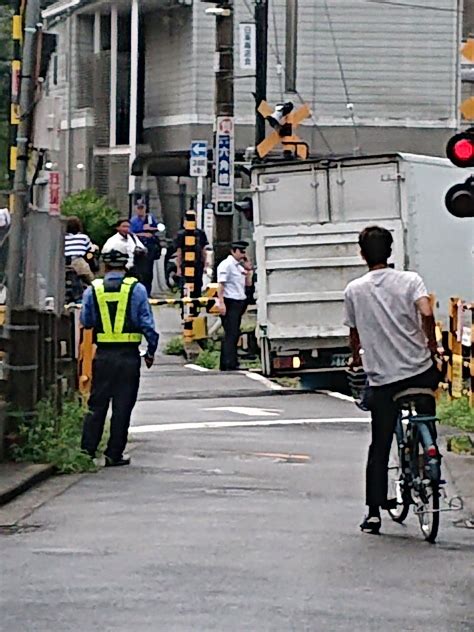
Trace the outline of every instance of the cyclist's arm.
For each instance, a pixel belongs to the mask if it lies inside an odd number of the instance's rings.
[[[438,351],[438,346],[436,338],[436,324],[430,299],[427,296],[419,298],[416,302],[416,306],[421,316],[422,322],[422,327],[427,340],[428,347],[432,354],[436,354]]]
[[[361,345],[359,335],[357,328],[352,327],[350,328],[349,341],[350,347],[352,351],[352,366],[361,366],[361,361],[360,355]]]

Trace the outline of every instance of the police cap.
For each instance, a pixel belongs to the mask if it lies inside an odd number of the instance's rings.
[[[240,240],[232,242],[231,247],[232,250],[238,250],[245,251],[249,244],[248,242]]]

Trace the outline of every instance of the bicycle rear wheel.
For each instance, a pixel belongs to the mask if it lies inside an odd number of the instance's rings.
[[[438,534],[440,517],[439,511],[440,505],[440,496],[439,485],[437,481],[430,480],[430,472],[427,465],[423,446],[420,439],[416,442],[416,454],[417,484],[415,504],[415,512],[418,518],[421,530],[426,541],[434,543]]]
[[[396,508],[388,509],[388,513],[393,520],[398,523],[403,523],[409,512],[411,500],[409,492],[406,491],[403,470],[403,455],[399,447],[395,434],[394,436],[389,459],[388,474],[388,499],[396,498],[397,502]]]

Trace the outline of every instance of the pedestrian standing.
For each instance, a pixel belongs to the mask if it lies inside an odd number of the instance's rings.
[[[131,271],[134,267],[136,260],[146,252],[146,248],[137,236],[131,234],[130,229],[130,222],[128,218],[122,218],[115,223],[116,234],[109,238],[103,247],[103,251],[109,251],[115,249],[122,250],[125,245],[128,255],[126,266],[126,270]]]
[[[152,287],[154,264],[155,260],[159,259],[161,253],[160,248],[160,244],[157,236],[158,228],[158,224],[157,220],[152,213],[148,212],[144,199],[138,199],[135,206],[135,215],[130,222],[130,229],[132,236],[136,236],[140,238],[141,243],[146,247],[146,253],[140,259],[141,270],[139,272],[142,282],[147,290],[148,296],[150,296]]]
[[[221,348],[220,371],[238,370],[237,346],[240,335],[240,325],[247,303],[246,288],[252,285],[253,267],[246,254],[247,242],[243,241],[237,241],[232,244],[229,256],[219,264],[217,271],[218,289],[218,307],[224,330],[224,337]]]
[[[103,246],[102,257],[105,267],[105,277],[94,281],[84,294],[80,321],[84,327],[93,329],[97,352],[93,363],[92,386],[86,415],[84,421],[81,447],[90,457],[94,458],[103,434],[104,425],[110,402],[112,402],[112,413],[109,440],[105,452],[106,466],[121,466],[130,464],[130,458],[124,452],[126,446],[131,415],[138,395],[141,361],[139,347],[144,334],[148,344],[144,360],[148,368],[152,367],[159,338],[145,288],[137,279],[126,275],[126,266],[130,258],[125,240],[114,248]]]

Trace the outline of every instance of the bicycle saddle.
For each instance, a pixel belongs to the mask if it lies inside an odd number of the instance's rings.
[[[434,397],[435,399],[435,392],[429,388],[419,388],[408,388],[401,391],[393,396],[393,401],[397,403],[400,408],[409,408],[414,406],[417,411],[422,412],[424,405],[430,406]]]

